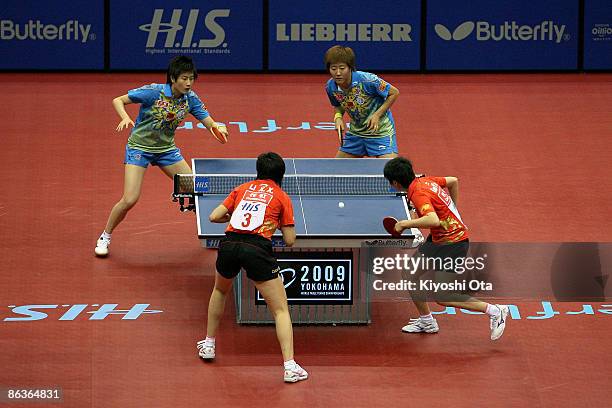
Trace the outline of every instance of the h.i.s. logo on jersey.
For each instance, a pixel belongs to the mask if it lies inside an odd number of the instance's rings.
[[[230,221],[231,226],[237,230],[252,231],[263,225],[264,230],[276,230],[276,224],[271,225],[266,225],[265,220],[266,209],[273,199],[274,188],[265,183],[255,184],[253,182],[245,192],[241,200],[232,215]]]
[[[225,31],[218,19],[230,17],[230,9],[212,9],[205,14],[199,9],[192,9],[188,11],[181,9],[174,9],[170,12],[164,9],[155,9],[150,23],[140,25],[138,29],[148,33],[145,49],[146,54],[226,54],[232,53],[226,41]]]

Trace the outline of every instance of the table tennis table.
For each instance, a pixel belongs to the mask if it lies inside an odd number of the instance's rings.
[[[314,179],[311,183],[330,183],[327,178],[366,176],[373,179],[365,188],[370,191],[353,191],[350,195],[334,192],[334,185],[297,186],[298,190],[310,190],[299,195],[299,191],[288,191],[294,207],[295,226],[297,238],[296,247],[359,247],[365,239],[388,239],[389,235],[382,226],[383,216],[393,216],[399,219],[410,218],[406,201],[403,197],[398,196],[383,177],[383,169],[387,160],[383,159],[285,159],[286,168],[285,183],[291,176],[303,176],[299,183],[308,183],[310,178]],[[227,195],[229,191],[219,194],[206,194],[196,197],[196,207],[198,236],[205,247],[215,247],[219,239],[225,235],[226,224],[214,224],[209,222],[208,216],[213,209],[220,204]],[[202,175],[239,176],[256,178],[255,159],[193,159],[193,173]],[[282,238],[278,230],[273,239],[275,246],[282,246]],[[405,238],[413,238],[412,234],[406,230]],[[376,194],[372,194],[372,188],[377,188]],[[355,182],[355,188],[359,188],[359,182]],[[344,203],[344,208],[339,207],[340,202]],[[319,178],[309,176],[324,176]]]
[[[359,249],[365,240],[392,240],[382,225],[382,219],[387,216],[405,219],[410,217],[409,207],[405,197],[393,190],[383,176],[383,169],[388,159],[331,159],[285,158],[286,170],[282,186],[293,202],[297,240],[291,249],[285,248],[279,230],[272,238],[279,263],[301,260],[300,265],[291,264],[282,271],[291,271],[292,277],[301,272],[297,269],[310,271],[309,279],[317,278],[316,272],[350,268],[347,275],[341,273],[343,291],[320,290],[300,293],[317,293],[322,295],[309,297],[291,295],[284,275],[293,321],[297,323],[369,323],[369,285],[367,281],[369,273],[359,270]],[[212,210],[222,202],[232,189],[238,185],[256,178],[256,159],[230,158],[199,158],[192,160],[194,202],[192,206],[196,214],[198,237],[205,248],[218,248],[220,239],[225,236],[226,224],[212,223],[207,219]],[[235,286],[237,305],[237,322],[242,323],[263,323],[274,322],[251,284],[242,273]],[[417,230],[404,231],[403,239],[423,238]],[[306,282],[309,288],[321,289],[322,283]],[[311,267],[303,264],[313,260],[321,263]],[[175,197],[180,196],[176,194],[179,182],[175,178]],[[299,279],[304,285],[304,274]],[[328,295],[341,293],[346,296]],[[303,252],[297,257],[295,251]],[[339,202],[345,203],[340,209]]]

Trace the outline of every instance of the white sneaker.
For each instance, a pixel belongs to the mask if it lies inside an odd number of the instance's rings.
[[[302,380],[306,380],[308,377],[308,373],[300,366],[296,362],[295,367],[289,370],[285,369],[284,374],[284,381],[290,383],[294,383]]]
[[[500,315],[490,317],[491,340],[496,340],[500,338],[503,334],[509,312],[509,307],[506,305],[494,305],[499,308],[501,312]]]
[[[428,333],[433,334],[439,332],[439,327],[436,320],[434,319],[430,322],[426,322],[420,318],[410,319],[410,323],[402,328],[402,332],[409,333]]]
[[[213,360],[215,357],[215,345],[205,345],[205,340],[202,340],[197,342],[197,347],[199,356],[203,359],[206,360]]]
[[[109,251],[108,247],[109,247],[111,241],[110,238],[105,238],[101,236],[98,240],[96,245],[95,252],[96,256],[100,257],[104,257],[108,255]]]

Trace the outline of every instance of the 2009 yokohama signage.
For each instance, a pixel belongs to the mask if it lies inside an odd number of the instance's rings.
[[[353,252],[295,252],[287,254],[279,252],[278,261],[280,268],[280,274],[283,280],[289,304],[318,304],[325,305],[352,304],[353,300],[352,280],[353,270]],[[257,291],[256,304],[265,304],[261,294]]]

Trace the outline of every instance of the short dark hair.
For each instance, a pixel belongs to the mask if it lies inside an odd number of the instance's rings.
[[[256,162],[257,179],[270,179],[280,186],[282,182],[285,172],[285,163],[281,156],[273,152],[267,152],[259,155]]]
[[[326,65],[326,68],[329,72],[330,65],[333,64],[345,63],[351,70],[351,71],[355,71],[355,59],[356,59],[354,51],[349,47],[335,45],[327,50],[324,57],[324,61]]]
[[[172,80],[176,80],[182,73],[192,72],[196,80],[198,76],[196,67],[191,57],[185,56],[175,56],[170,62],[167,69],[167,84],[172,84]]]
[[[412,164],[409,160],[405,158],[400,156],[392,159],[385,164],[384,171],[384,177],[391,183],[394,181],[398,182],[403,188],[408,188],[409,186],[416,177],[413,168]]]

